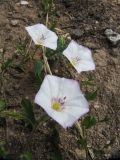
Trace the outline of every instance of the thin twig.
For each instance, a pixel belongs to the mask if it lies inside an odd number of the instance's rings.
[[[46,20],[46,28],[48,25],[49,16],[47,15],[49,15],[47,11]]]
[[[43,53],[43,57],[46,69],[49,74],[52,75],[52,73],[48,62],[45,52],[46,54],[46,49],[43,45],[42,47]]]
[[[51,76],[52,74],[48,61],[46,54],[46,49],[43,45],[42,48],[43,54],[43,58],[45,66],[45,71],[47,71]],[[49,18],[48,13],[47,11],[46,20],[46,27],[48,24],[48,20]]]

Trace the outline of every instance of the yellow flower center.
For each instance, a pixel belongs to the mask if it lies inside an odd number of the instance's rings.
[[[75,66],[79,63],[80,59],[79,57],[74,57],[76,58],[72,58],[71,62],[73,65],[74,66]]]
[[[54,102],[52,105],[52,109],[54,109],[56,111],[60,111],[61,109],[61,104],[57,102]]]

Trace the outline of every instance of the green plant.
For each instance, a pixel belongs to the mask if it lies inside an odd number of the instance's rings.
[[[78,145],[80,145],[81,148],[86,149],[87,147],[87,139],[80,136],[79,137],[77,141]]]
[[[85,95],[87,99],[87,100],[92,101],[90,100],[95,100],[96,99],[98,90],[96,90],[91,92],[87,91]]]
[[[63,160],[63,159],[58,143],[59,145],[60,141],[59,133],[58,129],[54,126],[52,130],[52,133],[50,138],[51,140],[52,150],[53,148],[52,154],[50,159],[53,160]]]
[[[34,107],[32,103],[27,99],[23,98],[25,99],[22,99],[21,105],[22,109],[21,115],[23,116],[25,121],[27,125],[30,125],[33,129],[35,127],[37,123],[34,112]]]
[[[45,11],[46,13],[50,11],[52,7],[53,1],[54,0],[42,0],[42,4],[44,9],[44,13]]]
[[[86,119],[85,117],[82,123],[82,127],[83,126],[86,128],[84,129],[88,129],[95,125],[96,125],[97,122],[95,117],[91,116],[87,116]]]
[[[64,37],[62,36],[58,38],[58,43],[57,41],[58,45],[56,46],[58,46],[56,51],[52,50],[48,48],[46,50],[46,55],[49,61],[50,60],[54,60],[54,61],[58,59],[59,59],[62,54],[63,50],[66,48],[67,44],[67,43]]]
[[[0,112],[5,109],[6,109],[6,102],[4,100],[0,99]]]
[[[42,72],[44,68],[44,65],[42,61],[41,60],[37,60],[36,62],[35,60],[34,67],[34,73],[37,80],[41,80],[42,82],[42,78],[41,78],[42,76]]]
[[[2,158],[7,160],[8,158],[9,153],[5,148],[3,144],[0,144],[0,160]]]
[[[32,154],[28,152],[24,153],[20,155],[20,160],[32,160]]]

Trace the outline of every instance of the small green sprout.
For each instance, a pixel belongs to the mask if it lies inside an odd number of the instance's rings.
[[[32,128],[36,128],[35,127],[37,123],[34,112],[33,109],[34,111],[34,106],[33,105],[29,100],[24,98],[24,100],[23,98],[21,103],[22,109],[22,113],[20,114],[24,117],[24,121],[25,120],[27,125],[29,126],[29,124]]]
[[[32,154],[28,152],[24,153],[20,155],[20,160],[32,160]]]

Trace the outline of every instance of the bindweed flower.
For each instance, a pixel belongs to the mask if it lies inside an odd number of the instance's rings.
[[[42,84],[40,89],[36,95],[35,99],[35,103],[41,106],[47,113],[47,114],[60,124],[63,128],[71,127],[79,118],[89,111],[89,106],[87,101],[82,93],[80,89],[79,84],[77,81],[73,80],[50,75],[46,75],[46,76]]]
[[[68,59],[77,71],[79,73],[83,72],[81,71],[85,71],[94,70],[95,69],[95,65],[93,60],[92,57],[90,49],[87,48],[83,46],[78,44],[74,41],[72,40],[68,46],[64,51],[63,53]]]
[[[41,45],[51,49],[56,50],[57,46],[57,41],[58,37],[57,37],[56,33],[55,33],[47,28],[45,25],[41,24],[36,24],[36,25],[25,27],[27,31],[36,45]]]

